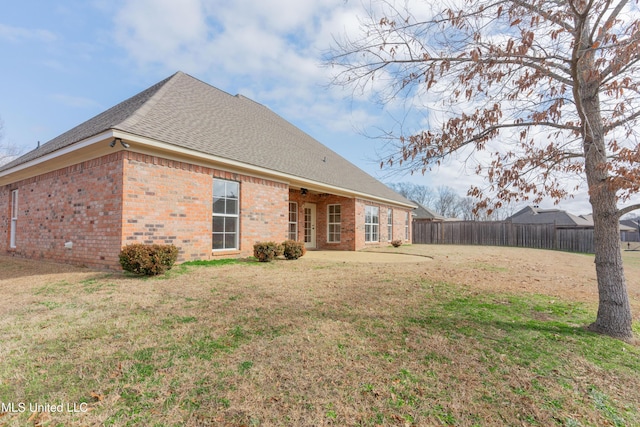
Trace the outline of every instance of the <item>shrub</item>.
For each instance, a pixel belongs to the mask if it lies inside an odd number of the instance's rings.
[[[254,256],[261,262],[270,262],[278,256],[283,255],[283,249],[282,245],[272,241],[268,242],[258,242],[254,244]]]
[[[396,247],[400,247],[402,245],[402,241],[398,239],[396,240],[392,240],[391,243],[392,246],[398,248]]]
[[[306,251],[305,246],[304,248],[304,243],[292,240],[287,240],[282,244],[283,248],[283,253],[286,259],[292,260],[297,259],[305,255]]]
[[[132,244],[124,247],[121,251],[119,257],[123,270],[136,274],[152,276],[162,274],[172,268],[178,257],[178,248],[173,245],[165,245],[155,244],[151,245],[139,244]]]

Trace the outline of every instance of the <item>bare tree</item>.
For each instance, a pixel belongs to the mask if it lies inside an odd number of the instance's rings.
[[[459,218],[466,221],[477,220],[487,220],[488,216],[484,215],[485,211],[477,211],[475,208],[475,202],[473,198],[469,197],[459,197],[457,205],[458,214]]]
[[[513,213],[512,205],[506,204],[501,207],[489,210],[485,208],[477,209],[475,201],[472,197],[464,197],[456,193],[453,188],[446,186],[440,186],[434,191],[431,187],[423,185],[406,182],[386,184],[391,188],[408,199],[434,210],[442,215],[450,217],[458,217],[464,220],[496,221],[505,219]]]
[[[408,182],[400,182],[398,183],[393,183],[387,184],[389,187],[406,198],[425,206],[431,206],[432,202],[434,198],[434,194],[431,188],[427,186]]]
[[[401,97],[427,117],[427,125],[406,130],[395,139],[395,150],[382,162],[389,167],[406,167],[424,173],[454,153],[461,153],[487,184],[470,188],[469,195],[477,199],[477,208],[490,210],[507,202],[530,200],[537,203],[547,196],[559,201],[573,193],[585,181],[593,211],[599,306],[596,320],[589,329],[623,339],[633,339],[631,311],[625,282],[619,241],[618,218],[640,206],[618,207],[640,190],[640,147],[638,143],[640,128],[640,25],[637,1],[621,0],[471,0],[430,2],[373,0],[357,37],[338,39],[328,61],[337,71],[334,82],[369,94],[371,90],[390,106]]]
[[[5,141],[3,130],[5,125],[0,117],[0,167],[16,158],[19,154],[19,149],[15,146]]]
[[[476,200],[472,197],[467,196],[467,197],[458,196],[456,206],[457,217],[466,221],[499,221],[504,220],[514,213],[511,204],[505,204],[498,208],[489,209],[483,208],[477,208]]]
[[[437,195],[433,206],[437,213],[445,217],[452,218],[458,217],[460,212],[460,204],[459,202],[460,198],[453,188],[446,186],[439,186],[437,189]]]

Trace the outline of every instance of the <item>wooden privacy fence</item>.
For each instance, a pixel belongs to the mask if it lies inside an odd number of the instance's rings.
[[[444,222],[427,222],[415,221],[413,225],[413,243],[420,244],[449,244],[472,245],[507,246],[547,249],[586,253],[594,253],[594,244],[593,229],[586,228],[564,228],[551,224],[516,224],[509,222],[486,222],[466,221]]]

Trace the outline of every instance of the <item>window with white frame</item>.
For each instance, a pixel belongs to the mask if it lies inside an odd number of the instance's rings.
[[[10,243],[10,248],[16,248],[16,231],[18,216],[18,189],[11,191],[11,208]]]
[[[296,241],[298,240],[298,204],[295,202],[289,202],[289,211],[288,234],[288,239]]]
[[[341,234],[341,205],[336,204],[334,205],[328,205],[328,226],[327,241],[331,243],[336,243],[340,242]]]
[[[408,212],[406,212],[405,225],[405,240],[409,240],[410,236],[410,213]]]
[[[393,210],[392,208],[388,208],[387,215],[387,229],[388,241],[394,240],[393,239]]]
[[[214,179],[213,186],[213,205],[212,250],[219,250],[239,249],[239,196],[240,186],[238,182],[219,179]]]
[[[369,206],[365,206],[365,242],[379,242],[379,207]]]

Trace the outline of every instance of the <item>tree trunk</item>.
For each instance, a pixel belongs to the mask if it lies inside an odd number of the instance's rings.
[[[574,48],[573,66],[574,82],[573,92],[578,112],[582,122],[582,132],[585,161],[585,170],[594,220],[595,257],[599,299],[599,305],[596,321],[589,326],[589,330],[626,340],[633,339],[631,312],[622,262],[616,190],[609,183],[609,175],[607,169],[607,151],[605,141],[603,121],[600,108],[599,90],[602,78],[594,64],[594,51],[589,37],[590,29],[588,14],[577,16],[576,27],[580,35]]]
[[[606,168],[602,166],[606,164],[605,146],[603,138],[597,138],[597,131],[595,139],[590,136],[585,139],[585,152],[586,156],[585,171],[589,188],[590,202],[593,210],[596,272],[598,285],[599,303],[596,321],[589,326],[590,330],[618,338],[628,340],[633,339],[632,324],[632,318],[622,260],[619,227],[619,215],[617,207],[617,197],[615,191],[608,184]],[[599,119],[599,108],[597,112]]]
[[[593,210],[596,272],[598,285],[599,305],[596,321],[589,326],[590,330],[629,341],[633,338],[631,310],[626,285],[622,260],[619,227],[619,217],[616,192],[608,184],[608,175],[606,169],[606,153],[604,139],[601,133],[597,132],[598,126],[594,124],[598,122],[602,123],[599,108],[588,115],[593,125],[592,129],[596,131],[587,135],[584,140],[586,161],[585,168],[589,190],[590,202]],[[589,99],[584,103],[590,104]],[[587,105],[586,111],[591,110]]]
[[[591,203],[593,208],[595,249],[595,262],[598,286],[599,304],[596,321],[589,326],[589,330],[626,340],[633,339],[631,310],[627,292],[621,253],[618,218],[615,193],[608,191],[602,191],[591,196]]]

